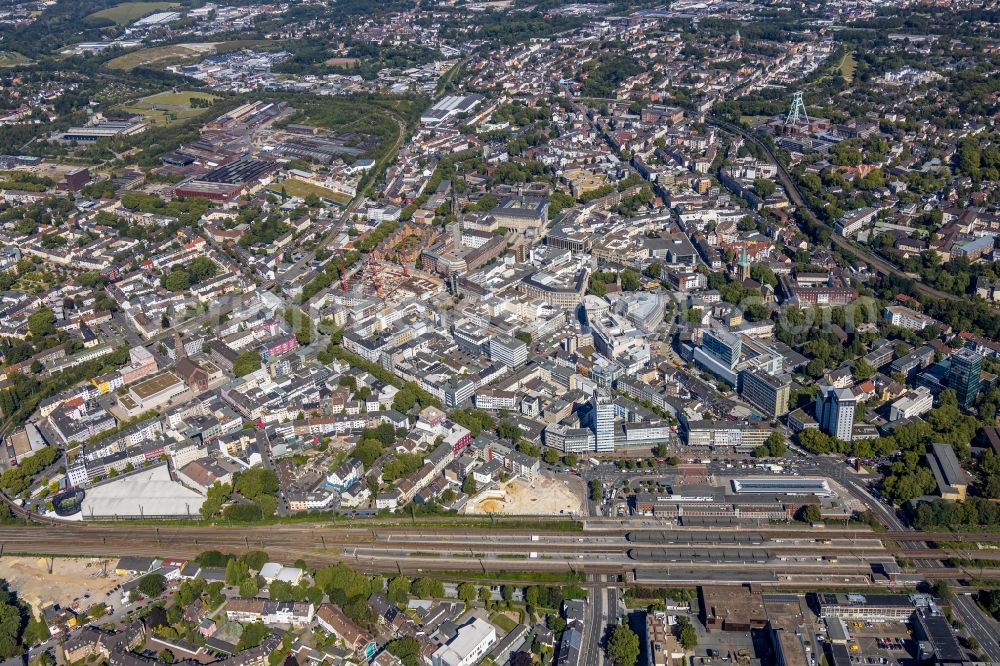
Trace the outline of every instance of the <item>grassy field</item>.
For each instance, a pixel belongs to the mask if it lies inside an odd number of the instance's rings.
[[[122,55],[112,59],[105,63],[108,68],[119,70],[130,70],[136,67],[154,65],[162,67],[199,61],[206,56],[246,48],[251,48],[267,43],[262,40],[237,40],[239,41],[192,43],[175,44],[166,46],[145,48]]]
[[[178,92],[163,92],[143,98],[131,105],[124,107],[126,112],[144,115],[152,125],[169,125],[185,122],[206,111],[209,107],[191,107],[191,99],[215,100],[220,98],[206,93],[189,91],[180,91]]]
[[[6,68],[26,65],[32,61],[20,53],[10,51],[0,51],[0,68]]]
[[[169,2],[127,2],[90,14],[87,19],[106,19],[114,22],[119,25],[126,25],[138,19],[158,11],[161,11],[176,7],[177,3]]]
[[[854,77],[854,73],[856,69],[857,63],[852,52],[847,52],[840,62],[839,69],[842,76],[846,82],[851,83]]]
[[[359,58],[343,57],[334,57],[325,61],[324,64],[331,66],[350,68],[356,67],[359,61]]]
[[[319,197],[331,200],[343,205],[350,203],[350,198],[345,195],[323,187],[304,181],[292,178],[272,185],[270,189],[280,195],[282,189],[290,196],[306,197],[310,194],[314,194]]]
[[[491,614],[489,618],[491,623],[492,623],[507,633],[511,632],[517,626],[517,622],[507,615],[503,613],[496,612]]]

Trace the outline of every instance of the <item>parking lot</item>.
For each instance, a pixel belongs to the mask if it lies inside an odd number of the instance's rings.
[[[906,624],[899,622],[875,623],[856,623],[848,623],[854,639],[850,647],[852,662],[857,664],[875,666],[908,666],[916,664],[916,644],[912,639]]]

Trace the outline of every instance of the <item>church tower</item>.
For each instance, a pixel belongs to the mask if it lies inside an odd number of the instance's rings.
[[[737,269],[737,276],[739,281],[743,282],[750,279],[750,263],[746,247],[744,246],[741,251]]]

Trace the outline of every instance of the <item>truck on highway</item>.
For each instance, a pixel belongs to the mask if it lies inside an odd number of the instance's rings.
[[[532,542],[536,542],[540,540],[540,537],[537,535],[531,535],[530,539]]]
[[[537,559],[538,557],[538,552],[533,551],[529,553],[529,558],[532,559]]]

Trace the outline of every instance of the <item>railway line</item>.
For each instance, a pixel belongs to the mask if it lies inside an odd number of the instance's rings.
[[[279,525],[242,527],[64,523],[39,526],[0,527],[0,554],[114,557],[124,555],[191,558],[208,549],[234,553],[256,548],[280,554],[283,559],[302,559],[316,567],[341,562],[362,571],[413,574],[425,572],[463,572],[489,580],[489,572],[504,572],[504,580],[517,579],[517,572],[525,572],[525,582],[538,582],[530,573],[564,573],[619,578],[643,573],[642,584],[661,579],[667,582],[712,581],[727,584],[751,581],[787,586],[821,583],[863,587],[880,564],[894,561],[893,554],[883,549],[881,540],[963,541],[992,536],[905,532],[876,534],[868,531],[839,530],[823,531],[786,528],[723,532],[701,529],[634,531],[606,530],[601,533],[566,533],[504,528],[455,531],[437,529],[431,534],[426,527],[334,527],[311,525]],[[904,548],[899,555],[920,555],[913,578],[961,580],[1000,578],[1000,569],[953,566],[945,560],[968,555],[964,550],[924,548],[913,551]]]
[[[1000,543],[1000,533],[925,532],[902,530],[874,532],[867,528],[828,527],[819,529],[767,526],[740,528],[690,527],[679,529],[652,528],[626,520],[617,520],[617,526],[585,524],[583,532],[548,528],[542,518],[532,527],[472,527],[457,520],[454,527],[439,519],[400,520],[397,524],[359,522],[341,526],[326,522],[265,525],[227,526],[196,524],[148,524],[70,521],[33,514],[11,502],[11,509],[17,517],[39,524],[0,528],[0,534],[14,538],[19,534],[31,534],[36,539],[100,539],[132,542],[151,539],[160,543],[178,539],[197,541],[201,545],[236,546],[264,542],[276,545],[300,544],[306,541],[332,542],[345,539],[355,543],[365,539],[401,540],[426,538],[430,532],[434,540],[503,537],[519,537],[527,542],[536,537],[559,543],[600,543],[602,539],[614,538],[634,545],[644,543],[749,544],[789,540],[814,540],[818,542],[836,539],[892,541],[899,543],[907,550],[917,550],[909,544],[966,543]]]
[[[895,275],[913,281],[915,289],[933,297],[954,301],[961,300],[958,296],[933,288],[919,280],[915,280],[905,272],[865,247],[837,234],[831,226],[823,224],[831,230],[831,243],[860,257],[878,272],[887,275]],[[779,178],[791,200],[797,207],[809,210],[797,186],[770,148],[753,133],[733,123],[712,117],[708,122],[722,129],[739,135],[763,149],[769,160],[776,165]]]

